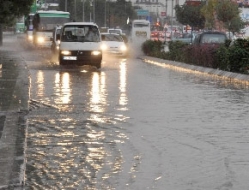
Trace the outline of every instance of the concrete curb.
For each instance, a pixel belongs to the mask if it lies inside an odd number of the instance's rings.
[[[2,92],[6,98],[3,98],[2,101],[9,100],[4,105],[3,110],[0,111],[0,115],[4,120],[2,129],[0,137],[0,190],[15,189],[21,189],[24,184],[25,164],[25,158],[26,134],[27,126],[26,117],[28,113],[28,109],[30,80],[28,68],[25,61],[13,45],[13,40],[11,35],[10,37],[6,38],[5,37],[4,46],[0,48],[1,58],[0,56],[1,65],[3,65],[2,72],[4,75],[1,81],[5,86]]]
[[[141,59],[145,62],[155,64],[162,64],[167,67],[171,69],[175,69],[176,70],[180,68],[195,72],[199,72],[217,76],[233,81],[238,82],[249,84],[249,75],[236,73],[229,72],[216,69],[209,68],[198,66],[188,64],[180,62],[173,61],[161,59],[153,57],[145,56],[140,56],[140,60]]]

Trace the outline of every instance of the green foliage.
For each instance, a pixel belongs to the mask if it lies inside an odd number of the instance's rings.
[[[0,23],[5,24],[7,24],[13,22],[15,19],[24,15],[26,15],[29,13],[31,6],[33,2],[33,0],[1,0],[0,3]]]
[[[234,2],[230,0],[218,0],[215,11],[216,11],[217,19],[225,23],[229,22],[238,15],[239,15],[239,11],[238,7],[237,2]]]
[[[249,41],[245,39],[238,39],[234,41],[234,42],[229,49],[230,70],[230,71],[235,72],[245,72],[245,68],[249,67]]]
[[[157,40],[146,40],[142,45],[142,51],[143,51],[145,55],[157,57],[159,57],[163,46],[163,43],[161,41]]]
[[[221,46],[217,49],[216,55],[217,65],[217,67],[218,69],[226,71],[230,71],[230,64],[229,55],[229,51],[227,47],[228,46],[223,45]]]
[[[184,25],[189,25],[192,27],[196,27],[202,29],[204,28],[205,22],[205,18],[202,16],[201,11],[202,7],[204,6],[204,2],[203,2],[198,6],[193,6],[185,4],[181,6],[180,5],[176,5],[175,7],[176,17],[179,22]]]
[[[243,28],[244,24],[239,14],[240,12],[237,3],[230,0],[218,0],[218,1],[217,5],[215,9],[216,15],[218,20],[224,23],[224,25],[229,31],[236,32],[240,31],[241,28]]]
[[[181,41],[170,41],[169,44],[169,57],[171,60],[178,61],[184,61],[184,48],[189,45]]]
[[[227,40],[225,44],[215,44],[189,45],[180,41],[173,41],[169,42],[169,52],[162,51],[162,42],[149,40],[142,44],[142,50],[146,55],[163,59],[177,61],[200,66],[208,67],[221,70],[234,72],[241,73],[248,73],[249,69],[249,39],[237,39],[230,45],[231,41]]]

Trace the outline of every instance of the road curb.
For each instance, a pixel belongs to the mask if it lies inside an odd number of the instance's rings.
[[[0,110],[1,121],[0,142],[0,190],[19,189],[24,185],[25,163],[26,129],[27,129],[26,117],[28,113],[28,109],[30,80],[29,73],[25,60],[18,53],[15,48],[11,49],[11,45],[12,41],[8,38],[7,38],[3,47],[0,47],[0,63],[2,66],[1,71],[1,75],[0,79],[2,86],[1,92],[3,96],[0,102],[1,103]]]
[[[153,64],[162,64],[167,67],[173,69],[178,70],[179,68],[184,69],[195,72],[199,72],[217,76],[233,81],[238,82],[249,84],[249,75],[236,73],[226,71],[215,69],[198,66],[188,64],[180,62],[173,61],[167,60],[162,59],[148,56],[140,56],[140,60],[141,59],[145,62]]]

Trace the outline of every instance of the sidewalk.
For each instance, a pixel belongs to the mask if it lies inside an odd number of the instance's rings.
[[[3,33],[3,44],[0,48],[0,190],[19,189],[21,188],[23,181],[25,168],[24,161],[25,163],[24,156],[25,138],[26,124],[25,117],[28,113],[29,74],[25,62],[21,56],[19,43],[16,35],[9,33]]]

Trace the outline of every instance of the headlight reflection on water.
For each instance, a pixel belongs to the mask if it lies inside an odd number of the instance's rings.
[[[63,74],[57,73],[55,76],[55,87],[57,96],[56,97],[55,102],[57,105],[61,105],[62,109],[67,109],[69,108],[68,104],[70,103],[72,94],[72,90],[70,86],[70,77],[69,73],[61,73]]]
[[[126,73],[127,75],[127,68],[126,61],[122,61],[120,64],[120,82],[119,87],[120,93],[119,104],[123,106],[127,105],[128,100],[126,92],[126,86],[127,78]],[[124,107],[126,108],[122,108],[122,110],[127,110],[128,108]]]
[[[182,72],[191,73],[204,76],[211,77],[215,79],[215,80],[219,80],[223,82],[221,83],[226,86],[228,86],[232,85],[236,87],[237,86],[241,87],[242,85],[244,89],[245,88],[249,88],[249,81],[247,80],[243,80],[243,76],[242,75],[238,76],[238,78],[234,77],[236,78],[228,77],[232,75],[232,73],[229,74],[229,72],[223,71],[217,69],[217,70],[210,68],[205,68],[199,67],[202,69],[194,70],[193,70],[189,68],[184,68],[180,66],[177,66],[165,63],[166,62],[159,62],[145,59],[144,61],[148,63],[163,67]],[[219,72],[225,72],[228,74],[219,74]],[[210,69],[210,73],[209,71],[207,72],[201,70],[203,70],[207,69],[206,70]]]

